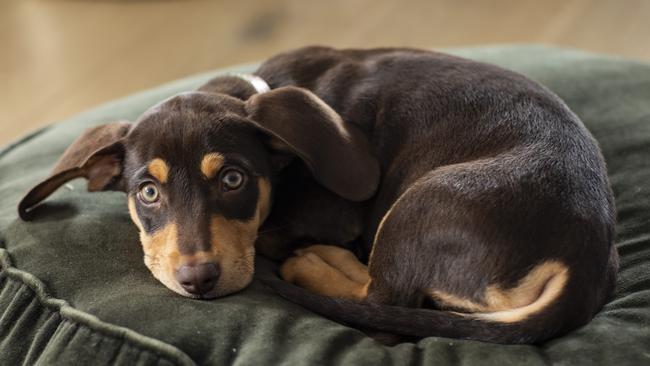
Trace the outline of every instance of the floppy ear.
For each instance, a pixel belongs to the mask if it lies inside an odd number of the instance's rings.
[[[287,151],[301,158],[310,170],[317,181],[330,190],[346,199],[353,201],[362,201],[371,197],[377,189],[380,174],[379,165],[372,153],[367,139],[355,126],[342,120],[341,116],[314,94],[306,89],[288,86],[280,88],[264,93],[254,95],[246,101],[245,107],[249,117],[258,127],[267,132],[273,139],[271,147]]]
[[[18,206],[19,216],[24,220],[29,220],[29,210],[34,206],[46,198],[62,185],[70,180],[81,177],[88,179],[88,191],[113,190],[123,190],[123,182],[121,178],[123,166],[124,148],[121,140],[129,130],[131,123],[124,121],[119,121],[88,129],[68,147],[56,164],[49,177],[34,187],[23,197]]]

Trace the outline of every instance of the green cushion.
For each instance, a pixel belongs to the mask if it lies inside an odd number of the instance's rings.
[[[588,126],[604,151],[618,207],[617,245],[622,259],[616,296],[589,325],[540,346],[508,346],[440,338],[429,338],[392,347],[382,346],[361,332],[327,320],[278,297],[257,281],[241,293],[212,301],[192,300],[175,295],[155,280],[145,267],[136,229],[128,217],[125,194],[113,192],[87,194],[84,181],[76,181],[58,191],[40,208],[37,220],[29,223],[18,220],[15,207],[22,194],[45,176],[66,146],[88,126],[116,119],[134,119],[148,107],[174,93],[193,89],[219,71],[186,79],[119,100],[37,132],[0,151],[0,256],[3,264],[0,279],[0,365],[31,364],[214,364],[232,363],[256,365],[273,363],[308,364],[515,364],[650,364],[650,143],[650,64],[568,50],[534,46],[510,46],[453,50],[459,55],[494,63],[522,72],[558,93]],[[257,258],[258,274],[274,269],[269,261]],[[237,70],[252,71],[253,64]]]

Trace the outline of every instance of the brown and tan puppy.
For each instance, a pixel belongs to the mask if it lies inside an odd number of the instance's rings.
[[[135,123],[117,122],[90,129],[69,147],[49,178],[30,191],[19,205],[20,216],[28,219],[32,208],[70,178],[86,177],[90,191],[113,189],[127,192],[130,215],[140,231],[146,264],[156,278],[175,292],[188,297],[215,298],[240,290],[252,281],[254,248],[271,257],[286,259],[279,270],[285,280],[267,279],[282,295],[323,315],[365,329],[414,336],[445,336],[508,343],[539,342],[587,323],[600,309],[614,289],[618,257],[613,245],[615,210],[600,149],[577,117],[551,92],[521,75],[490,65],[432,52],[407,49],[346,50],[312,47],[281,54],[268,60],[251,76],[216,77],[197,91],[177,95],[148,110]]]

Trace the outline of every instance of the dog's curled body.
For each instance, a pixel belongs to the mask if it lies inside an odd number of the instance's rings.
[[[264,63],[255,74],[266,80],[273,89],[290,85],[309,89],[366,136],[380,164],[381,182],[375,196],[358,208],[350,204],[349,212],[362,212],[363,237],[358,242],[369,256],[369,281],[362,303],[318,296],[274,282],[273,286],[296,302],[335,319],[361,327],[417,336],[437,335],[513,343],[541,341],[583,325],[593,317],[613,291],[618,257],[613,245],[615,210],[604,163],[597,145],[577,116],[556,96],[542,86],[518,74],[494,66],[442,54],[408,49],[340,50],[319,47],[302,49],[277,56]],[[317,206],[322,225],[335,232],[338,228],[325,222],[327,217],[341,217],[342,205]],[[437,311],[408,309],[432,302]],[[332,239],[305,234],[310,229],[302,229],[301,235],[315,241]],[[295,223],[305,215],[302,208],[295,217],[282,219]]]
[[[33,207],[66,182],[77,177],[87,178],[89,190],[121,190],[127,193],[130,216],[139,230],[146,264],[156,279],[183,296],[211,299],[239,291],[253,280],[255,251],[284,260],[278,277],[264,279],[282,295],[316,312],[363,329],[409,336],[443,336],[506,343],[537,343],[584,325],[598,312],[614,290],[618,261],[614,240],[615,209],[602,155],[586,128],[557,96],[533,81],[503,68],[433,52],[408,49],[340,50],[322,47],[308,47],[275,56],[261,65],[254,75],[263,80],[230,76],[215,77],[196,91],[176,95],[147,110],[136,122],[115,122],[89,129],[66,150],[50,176],[30,190],[17,207],[22,219],[31,219]]]

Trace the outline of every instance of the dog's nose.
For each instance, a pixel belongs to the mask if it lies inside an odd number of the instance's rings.
[[[176,279],[187,292],[197,295],[202,295],[207,293],[215,287],[220,275],[220,270],[218,264],[211,262],[194,265],[184,265],[179,268],[176,274]]]

